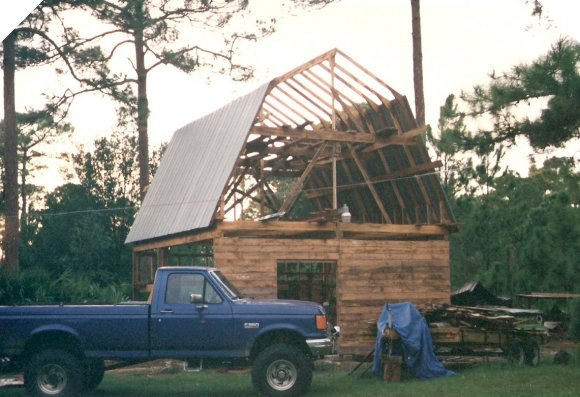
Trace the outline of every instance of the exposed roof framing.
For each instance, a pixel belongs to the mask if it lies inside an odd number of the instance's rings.
[[[291,218],[293,205],[300,196],[308,200],[314,212],[325,213],[330,209],[347,204],[355,222],[386,224],[448,224],[454,221],[435,170],[442,163],[430,159],[421,137],[426,129],[417,125],[406,98],[341,51],[334,49],[275,79],[221,109],[180,129],[170,144],[131,231],[127,242],[142,241],[209,227],[217,219],[240,219],[240,206],[254,202],[260,216],[284,213]],[[275,184],[281,178],[288,178],[292,185],[286,198],[279,197]],[[186,145],[188,149],[171,148],[176,145]],[[179,219],[179,228],[172,226]]]

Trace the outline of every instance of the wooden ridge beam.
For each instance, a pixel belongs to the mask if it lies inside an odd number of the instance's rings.
[[[379,148],[391,145],[414,145],[412,138],[423,131],[419,132],[411,130],[409,135],[404,134],[387,137],[380,137],[370,133],[353,131],[341,131],[329,129],[319,129],[315,131],[311,130],[286,128],[279,128],[260,126],[254,126],[249,133],[265,136],[275,136],[314,141],[346,142],[349,143],[360,143],[376,145]]]

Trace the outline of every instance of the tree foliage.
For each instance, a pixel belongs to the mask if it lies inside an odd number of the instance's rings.
[[[74,30],[62,23],[61,14],[67,10],[84,7],[93,0],[49,0],[40,4],[26,19],[23,23],[11,32],[3,42],[2,49],[4,85],[4,150],[3,157],[4,173],[3,184],[5,225],[3,240],[3,250],[5,257],[3,271],[11,277],[18,273],[20,264],[19,251],[19,228],[18,159],[17,155],[19,135],[15,101],[15,77],[17,69],[62,62],[65,68],[79,85],[74,89],[66,88],[63,93],[49,95],[45,108],[39,111],[44,119],[51,118],[64,118],[68,112],[70,105],[76,96],[84,92],[99,91],[116,92],[116,85],[103,57],[100,48],[80,39]],[[21,176],[26,177],[26,169]]]
[[[456,288],[469,281],[480,281],[496,293],[513,296],[518,293],[536,291],[567,292],[580,292],[580,208],[579,204],[580,176],[580,165],[574,157],[550,157],[540,166],[532,163],[528,176],[524,177],[514,172],[505,160],[507,149],[520,136],[525,136],[539,149],[551,145],[561,146],[577,138],[579,110],[576,97],[580,91],[578,76],[578,44],[566,39],[555,44],[546,55],[529,64],[516,66],[512,71],[501,76],[492,76],[488,87],[475,87],[473,93],[462,95],[463,102],[457,102],[454,96],[450,96],[442,107],[437,131],[428,133],[428,140],[443,163],[442,181],[451,195],[451,203],[460,226],[458,233],[451,235],[451,249],[452,283]],[[544,107],[537,112],[533,106],[524,107],[520,105],[543,98]],[[472,131],[468,129],[483,125],[490,127]]]
[[[135,166],[137,157],[136,146],[136,136],[126,135],[116,132],[109,138],[102,138],[95,141],[93,149],[87,150],[82,147],[67,159],[73,164],[74,173],[70,181],[47,194],[44,207],[31,213],[30,231],[26,234],[29,240],[23,241],[23,269],[42,269],[50,275],[49,279],[56,280],[62,274],[69,274],[73,280],[84,280],[97,286],[115,285],[120,281],[129,283],[131,272],[131,249],[123,244],[133,220],[139,198],[138,170]]]
[[[140,191],[142,198],[149,183],[149,144],[148,131],[149,103],[147,85],[150,72],[161,66],[171,66],[186,73],[190,73],[201,68],[209,68],[215,71],[232,75],[235,80],[245,80],[252,76],[252,68],[235,62],[238,43],[242,40],[255,40],[259,37],[272,32],[271,22],[253,21],[254,28],[249,32],[236,31],[224,37],[220,44],[211,44],[209,40],[190,38],[193,33],[207,39],[207,32],[213,31],[222,36],[226,34],[226,28],[235,15],[244,12],[248,5],[248,0],[196,1],[158,0],[154,1],[136,0],[130,2],[115,0],[99,0],[90,3],[92,14],[105,25],[104,30],[86,41],[108,39],[114,42],[105,58],[111,60],[118,58],[127,59],[128,53],[122,50],[127,46],[130,50],[129,60],[133,75],[123,80],[123,95],[113,95],[121,105],[119,110],[120,122],[130,126],[137,126],[139,154],[138,158]],[[183,30],[189,31],[190,37],[183,37]]]
[[[580,208],[577,203],[578,187],[580,183],[580,172],[574,169],[574,161],[569,158],[555,158],[525,178],[509,173],[496,179],[495,188],[490,194],[483,196],[465,196],[457,200],[458,216],[461,226],[459,232],[452,236],[452,265],[453,285],[458,286],[468,281],[478,280],[497,293],[511,295],[517,293],[534,291],[571,292],[580,292]]]
[[[34,186],[29,183],[29,176],[36,171],[46,167],[37,161],[47,156],[46,149],[58,139],[68,135],[72,129],[71,124],[56,121],[53,114],[44,110],[31,110],[25,113],[17,113],[17,124],[19,128],[18,143],[20,190],[21,223],[25,225],[28,221],[27,217],[28,207],[30,204],[30,196],[43,190],[41,186]]]
[[[427,135],[427,140],[437,156],[443,162],[443,167],[441,171],[443,185],[447,193],[453,196],[465,194],[471,195],[478,194],[487,194],[493,187],[495,178],[502,172],[502,161],[505,154],[504,145],[494,142],[489,132],[485,131],[477,133],[470,132],[466,126],[466,114],[460,111],[454,95],[449,95],[444,105],[440,107],[440,115],[437,133],[428,128]]]
[[[465,114],[461,113],[458,109],[455,96],[452,94],[447,97],[444,105],[440,107],[440,115],[438,125],[438,131],[434,132],[429,126],[427,132],[427,141],[435,152],[435,156],[441,161],[443,165],[440,172],[443,186],[446,192],[449,196],[454,197],[469,186],[470,178],[470,171],[472,168],[472,160],[463,155],[466,149],[467,151],[466,141],[468,134],[465,124]]]
[[[494,142],[505,142],[514,143],[517,136],[527,137],[534,148],[542,149],[551,146],[559,147],[572,139],[580,137],[580,63],[580,43],[571,39],[562,39],[553,45],[548,54],[529,64],[516,65],[511,71],[498,75],[492,73],[490,83],[486,86],[476,86],[472,94],[466,94],[462,97],[470,104],[473,115],[489,115],[494,119],[493,128],[489,131],[490,139]],[[531,117],[524,105],[539,104],[541,109],[539,117]]]

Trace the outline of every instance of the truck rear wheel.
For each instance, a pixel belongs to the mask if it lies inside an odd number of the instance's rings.
[[[101,359],[87,359],[85,363],[85,375],[83,381],[83,385],[84,391],[92,391],[97,388],[102,381],[104,377],[105,369],[104,361]]]
[[[47,349],[32,356],[25,369],[24,378],[25,387],[30,394],[37,397],[67,397],[77,395],[81,389],[82,381],[82,367],[79,359],[72,354],[63,350],[51,349]]]
[[[281,344],[268,347],[259,354],[254,362],[252,373],[252,381],[254,386],[264,395],[270,397],[290,397],[299,396],[305,393],[308,389],[312,381],[312,374],[313,366],[311,360],[299,349],[290,345]]]

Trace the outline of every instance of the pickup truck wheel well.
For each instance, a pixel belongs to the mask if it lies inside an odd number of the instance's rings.
[[[63,332],[53,331],[36,335],[28,341],[23,351],[23,361],[28,361],[34,354],[47,349],[56,349],[65,351],[70,353],[77,357],[82,358],[83,356],[81,347],[77,339],[73,335]]]
[[[303,352],[306,356],[310,356],[310,351],[303,337],[298,333],[290,331],[274,331],[261,336],[258,340],[257,339],[252,347],[250,354],[252,361],[257,357],[259,353],[270,346],[277,344],[285,344],[294,346]]]

